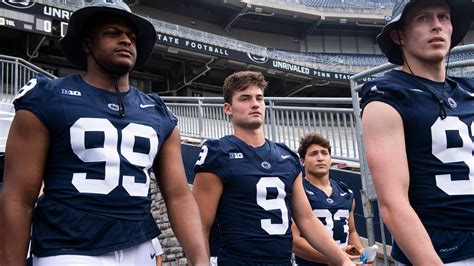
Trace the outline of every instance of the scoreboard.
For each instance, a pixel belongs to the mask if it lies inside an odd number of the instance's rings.
[[[0,27],[6,27],[40,34],[50,36],[62,37],[66,34],[68,22],[71,15],[72,11],[48,5],[37,3],[33,1],[24,1],[2,0],[0,3]]]

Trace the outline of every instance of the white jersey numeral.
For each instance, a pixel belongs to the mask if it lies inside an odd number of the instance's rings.
[[[469,168],[469,179],[465,180],[453,180],[450,174],[439,174],[435,175],[437,186],[449,195],[474,195],[474,178],[473,145],[469,131],[468,126],[457,117],[448,116],[444,119],[438,118],[431,128],[432,140],[432,154],[442,162],[447,164],[451,163],[462,162]],[[448,147],[447,138],[447,131],[457,132],[462,141],[462,147]],[[474,124],[471,122],[471,132],[474,132]]]
[[[347,240],[348,236],[349,228],[348,224],[349,210],[341,209],[337,211],[334,215],[327,209],[314,209],[313,212],[315,216],[321,219],[325,219],[326,224],[325,226],[330,235],[336,242],[341,248],[346,246],[347,244]],[[343,232],[347,235],[346,239],[342,240],[334,239],[334,221],[338,221],[343,219],[343,217],[346,221],[343,226]]]
[[[204,163],[208,153],[208,147],[205,145],[204,144],[201,148],[201,152],[199,154],[198,159],[195,164],[196,165],[202,165]]]
[[[131,123],[122,130],[122,140],[120,144],[120,154],[118,150],[118,133],[116,129],[109,120],[98,118],[79,118],[70,129],[71,148],[76,155],[84,162],[92,163],[95,162],[99,163],[104,162],[105,164],[104,179],[87,179],[87,172],[73,173],[72,184],[82,193],[108,194],[119,185],[120,179],[121,155],[132,164],[142,168],[146,179],[146,183],[139,183],[135,182],[135,176],[124,175],[122,185],[127,192],[132,196],[146,197],[148,194],[150,179],[148,172],[152,165],[157,152],[158,142],[158,138],[155,130],[148,126]],[[102,147],[96,148],[86,148],[85,143],[85,138],[86,132],[102,132],[104,135],[104,142]],[[149,140],[150,145],[150,149],[147,154],[135,152],[133,149],[135,142],[135,137],[141,137]]]
[[[287,231],[289,226],[288,211],[285,202],[285,198],[286,194],[285,189],[285,184],[277,177],[262,177],[256,185],[257,194],[256,199],[259,206],[266,210],[280,210],[282,217],[282,223],[272,223],[270,219],[261,219],[261,226],[268,234],[273,235],[278,235],[285,234]],[[276,188],[278,192],[276,199],[267,199],[267,188]]]

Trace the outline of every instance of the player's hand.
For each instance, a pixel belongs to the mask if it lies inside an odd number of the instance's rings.
[[[361,254],[363,250],[358,250],[355,246],[351,245],[349,245],[343,248],[344,251],[351,260],[355,261],[360,259],[360,254]]]

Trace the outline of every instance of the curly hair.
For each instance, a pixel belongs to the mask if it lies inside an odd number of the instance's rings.
[[[300,158],[304,158],[306,154],[307,150],[312,144],[316,144],[328,149],[330,155],[331,153],[331,146],[329,141],[321,135],[317,133],[310,133],[301,137],[298,150],[298,155],[299,153]]]

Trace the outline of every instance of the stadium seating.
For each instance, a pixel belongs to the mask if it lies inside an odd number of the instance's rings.
[[[392,0],[374,0],[370,1],[364,0],[301,0],[300,3],[306,6],[314,7],[335,8],[351,8],[370,9],[384,7],[389,7],[393,5],[394,1]]]

